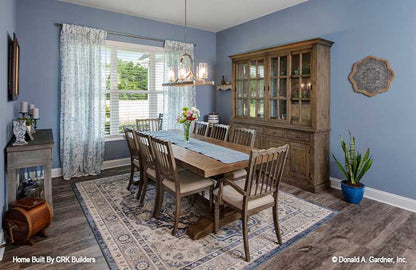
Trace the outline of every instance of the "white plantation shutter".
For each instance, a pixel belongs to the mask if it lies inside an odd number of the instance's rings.
[[[122,126],[135,126],[136,119],[151,118],[157,118],[159,113],[163,113],[163,89],[162,85],[164,76],[164,70],[163,47],[149,46],[106,40],[106,65],[105,72],[107,92],[106,108],[107,112],[106,131],[106,135],[116,135],[122,133]]]

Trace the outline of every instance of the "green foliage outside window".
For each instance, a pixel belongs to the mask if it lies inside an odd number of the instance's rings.
[[[118,58],[118,73],[119,77],[118,90],[141,90],[148,91],[148,69],[144,67],[140,64],[132,61],[124,61]],[[119,96],[119,100],[148,100],[148,94],[142,94],[121,93]],[[108,74],[106,82],[106,87],[109,91],[111,82],[110,77]]]

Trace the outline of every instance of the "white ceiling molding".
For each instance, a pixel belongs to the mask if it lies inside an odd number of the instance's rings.
[[[217,32],[249,21],[275,12],[307,1],[309,0],[188,0],[188,26],[194,28],[213,32]],[[180,25],[184,25],[184,0],[87,0],[58,0],[60,1],[120,13],[153,20]]]

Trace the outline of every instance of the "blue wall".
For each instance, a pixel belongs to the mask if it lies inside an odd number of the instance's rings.
[[[228,57],[230,55],[316,37],[322,37],[335,42],[331,51],[331,132],[330,151],[341,159],[342,153],[339,144],[339,135],[346,136],[349,128],[357,138],[359,148],[363,151],[369,146],[374,159],[374,165],[363,181],[367,186],[415,199],[416,197],[415,172],[416,156],[416,109],[416,60],[416,35],[413,29],[416,24],[416,1],[412,0],[393,1],[389,0],[310,0],[310,1],[217,33],[217,63],[216,67],[217,81],[224,73],[229,81],[231,77],[231,62]],[[353,63],[369,55],[388,59],[396,75],[389,91],[370,98],[354,92],[347,78]],[[229,120],[231,115],[231,93],[217,92],[216,97],[216,109],[224,120]],[[331,176],[342,178],[341,174],[331,158],[330,171]]]
[[[21,47],[21,96],[19,100],[26,100],[37,105],[40,109],[41,119],[39,123],[39,128],[52,128],[54,132],[55,143],[53,168],[60,167],[59,158],[59,114],[60,110],[59,61],[59,28],[54,23],[63,22],[84,25],[119,32],[164,39],[181,40],[183,36],[183,27],[125,15],[74,5],[53,0],[17,0],[17,30]],[[207,62],[211,68],[210,73],[213,78],[216,58],[216,37],[215,33],[192,29],[188,30],[188,40],[196,44],[195,55],[195,62]],[[215,87],[197,87],[197,105],[200,109],[202,114],[207,114],[215,109]],[[107,144],[105,159],[114,159],[129,156],[125,142],[112,142]],[[149,45],[149,42],[132,39],[127,39],[114,36],[108,38],[122,41],[139,42]],[[163,46],[162,43],[152,42],[153,45]]]
[[[14,105],[17,105],[16,102],[8,102],[7,91],[8,93],[8,36],[13,37],[13,33],[15,30],[16,5],[14,0],[2,0],[0,3],[0,151],[1,149],[0,156],[0,210],[3,214],[5,207],[5,198],[7,198],[5,164],[5,154],[4,150],[12,135],[11,122],[14,116]]]

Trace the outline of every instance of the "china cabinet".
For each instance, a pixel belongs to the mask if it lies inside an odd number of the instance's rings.
[[[259,148],[266,148],[279,146],[286,143],[290,144],[290,151],[286,167],[284,181],[313,192],[321,190],[329,186],[329,142],[330,120],[329,116],[330,74],[330,48],[334,42],[319,38],[231,56],[233,63],[232,124],[257,129],[257,135],[255,146]]]

